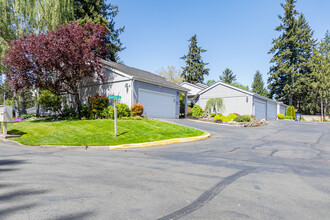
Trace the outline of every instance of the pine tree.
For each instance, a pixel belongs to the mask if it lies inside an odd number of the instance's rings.
[[[234,75],[233,71],[228,68],[227,68],[223,71],[222,76],[218,77],[221,79],[219,80],[225,83],[231,84],[236,81],[236,75]]]
[[[90,22],[106,27],[106,28],[109,33],[105,36],[105,40],[107,44],[108,49],[110,53],[110,60],[117,62],[120,60],[118,53],[124,49],[126,49],[122,45],[122,43],[119,38],[120,34],[124,32],[124,27],[116,29],[114,19],[117,15],[119,11],[118,10],[118,6],[110,4],[107,4],[105,0],[75,0],[74,7],[74,17],[79,23],[84,24]]]
[[[329,114],[329,107],[328,109],[329,104],[328,100],[330,99],[330,34],[328,30],[325,35],[325,36],[314,50],[313,58],[312,63],[312,73],[310,79],[311,79],[310,83],[312,88],[317,95],[315,100],[319,100],[320,105],[316,104],[318,112],[325,114]]]
[[[284,10],[284,16],[278,15],[282,23],[274,30],[282,33],[279,37],[273,40],[273,48],[268,52],[274,55],[270,62],[274,64],[270,69],[270,76],[268,79],[270,91],[270,97],[275,96],[276,99],[288,104],[301,107],[303,98],[306,91],[300,79],[310,73],[310,69],[308,66],[309,60],[311,57],[311,52],[315,43],[312,37],[313,33],[303,15],[298,13],[295,7],[296,0],[286,0],[286,4],[281,4]]]
[[[257,71],[254,77],[253,83],[252,86],[252,92],[256,93],[263,96],[267,96],[268,94],[267,88],[266,90],[264,86],[264,81],[262,80],[262,76],[260,72],[258,71]]]
[[[180,58],[184,60],[185,60],[186,66],[183,68],[182,77],[185,82],[194,83],[194,84],[199,83],[203,83],[204,79],[204,76],[209,74],[209,69],[204,67],[209,64],[208,63],[204,63],[200,54],[207,51],[203,49],[202,48],[197,46],[197,36],[195,35],[189,39],[190,42],[188,54]]]

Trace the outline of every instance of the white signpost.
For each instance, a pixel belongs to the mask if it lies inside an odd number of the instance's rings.
[[[114,134],[116,138],[117,136],[117,100],[121,99],[121,96],[109,95],[108,98],[110,99],[114,99]]]

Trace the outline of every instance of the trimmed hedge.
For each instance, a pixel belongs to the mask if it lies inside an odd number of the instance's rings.
[[[248,122],[253,118],[249,115],[240,115],[242,116],[236,116],[238,117],[234,118],[234,121],[239,122]]]

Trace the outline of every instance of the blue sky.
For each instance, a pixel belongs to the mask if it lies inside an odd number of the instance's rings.
[[[280,4],[285,0],[116,0],[110,2],[119,6],[119,13],[115,21],[117,26],[125,26],[125,31],[120,37],[126,49],[119,55],[126,65],[149,71],[154,73],[162,67],[173,66],[180,68],[185,65],[181,57],[188,52],[188,40],[192,35],[197,34],[198,44],[208,51],[202,54],[203,60],[209,64],[210,72],[205,81],[212,79],[218,80],[220,75],[226,67],[230,68],[237,75],[237,81],[250,87],[256,70],[260,70],[263,75],[264,82],[268,77],[267,72],[269,71],[271,55],[267,54],[271,48],[272,39],[277,37],[278,33],[273,29],[281,23],[277,16],[284,13]],[[326,30],[330,30],[330,0],[297,0],[297,10],[303,13],[314,31],[314,37],[318,39],[323,38]]]

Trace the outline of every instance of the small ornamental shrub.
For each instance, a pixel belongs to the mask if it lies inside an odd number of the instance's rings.
[[[115,118],[114,117],[114,108],[113,106],[109,106],[103,110],[100,114],[102,118],[111,119]]]
[[[90,113],[95,116],[98,115],[100,115],[102,111],[106,108],[107,108],[109,102],[109,98],[104,95],[94,94],[96,95],[90,96],[89,95],[88,100],[90,111]]]
[[[62,112],[61,116],[65,118],[75,118],[77,117],[77,113],[73,107],[64,107],[62,111]]]
[[[216,115],[222,116],[224,116],[220,113],[219,113]]]
[[[292,119],[290,120],[294,119],[290,116],[285,116],[281,119]]]
[[[192,116],[192,112],[188,113],[187,112],[187,116]]]
[[[233,113],[229,115],[228,114],[227,119],[230,121],[236,118],[237,116],[238,115]]]
[[[211,113],[211,117],[215,117],[217,115],[215,113]]]
[[[32,114],[23,114],[25,115],[21,115],[20,118],[24,119],[22,120],[27,119],[35,116]]]
[[[236,118],[232,119],[237,122],[248,122],[253,118],[249,115],[240,115],[242,116],[237,116]]]
[[[222,119],[219,119],[222,117],[219,115],[215,115],[213,119],[213,121],[217,121]]]
[[[203,115],[203,109],[198,105],[194,105],[193,109],[192,110],[192,116],[195,117],[199,117]]]
[[[292,119],[295,119],[295,110],[294,106],[289,106],[288,108],[287,106],[286,115],[287,116],[292,117]]]
[[[278,119],[283,119],[284,115],[283,114],[279,114],[277,115]]]
[[[134,104],[131,108],[132,117],[133,116],[142,116],[144,109],[143,105],[141,104],[135,103],[137,104]]]
[[[220,116],[220,120],[222,120],[222,122],[229,122],[230,120],[225,116]]]
[[[133,116],[133,120],[143,120],[143,117],[139,116],[135,116],[134,118]]]
[[[117,103],[117,117],[121,118],[124,117],[129,117],[131,114],[131,112],[128,106],[129,105],[127,105],[123,103],[119,103],[118,105]]]
[[[88,105],[82,105],[80,110],[80,114],[82,118],[86,118],[84,119],[90,118],[91,113],[90,115],[90,109]]]

